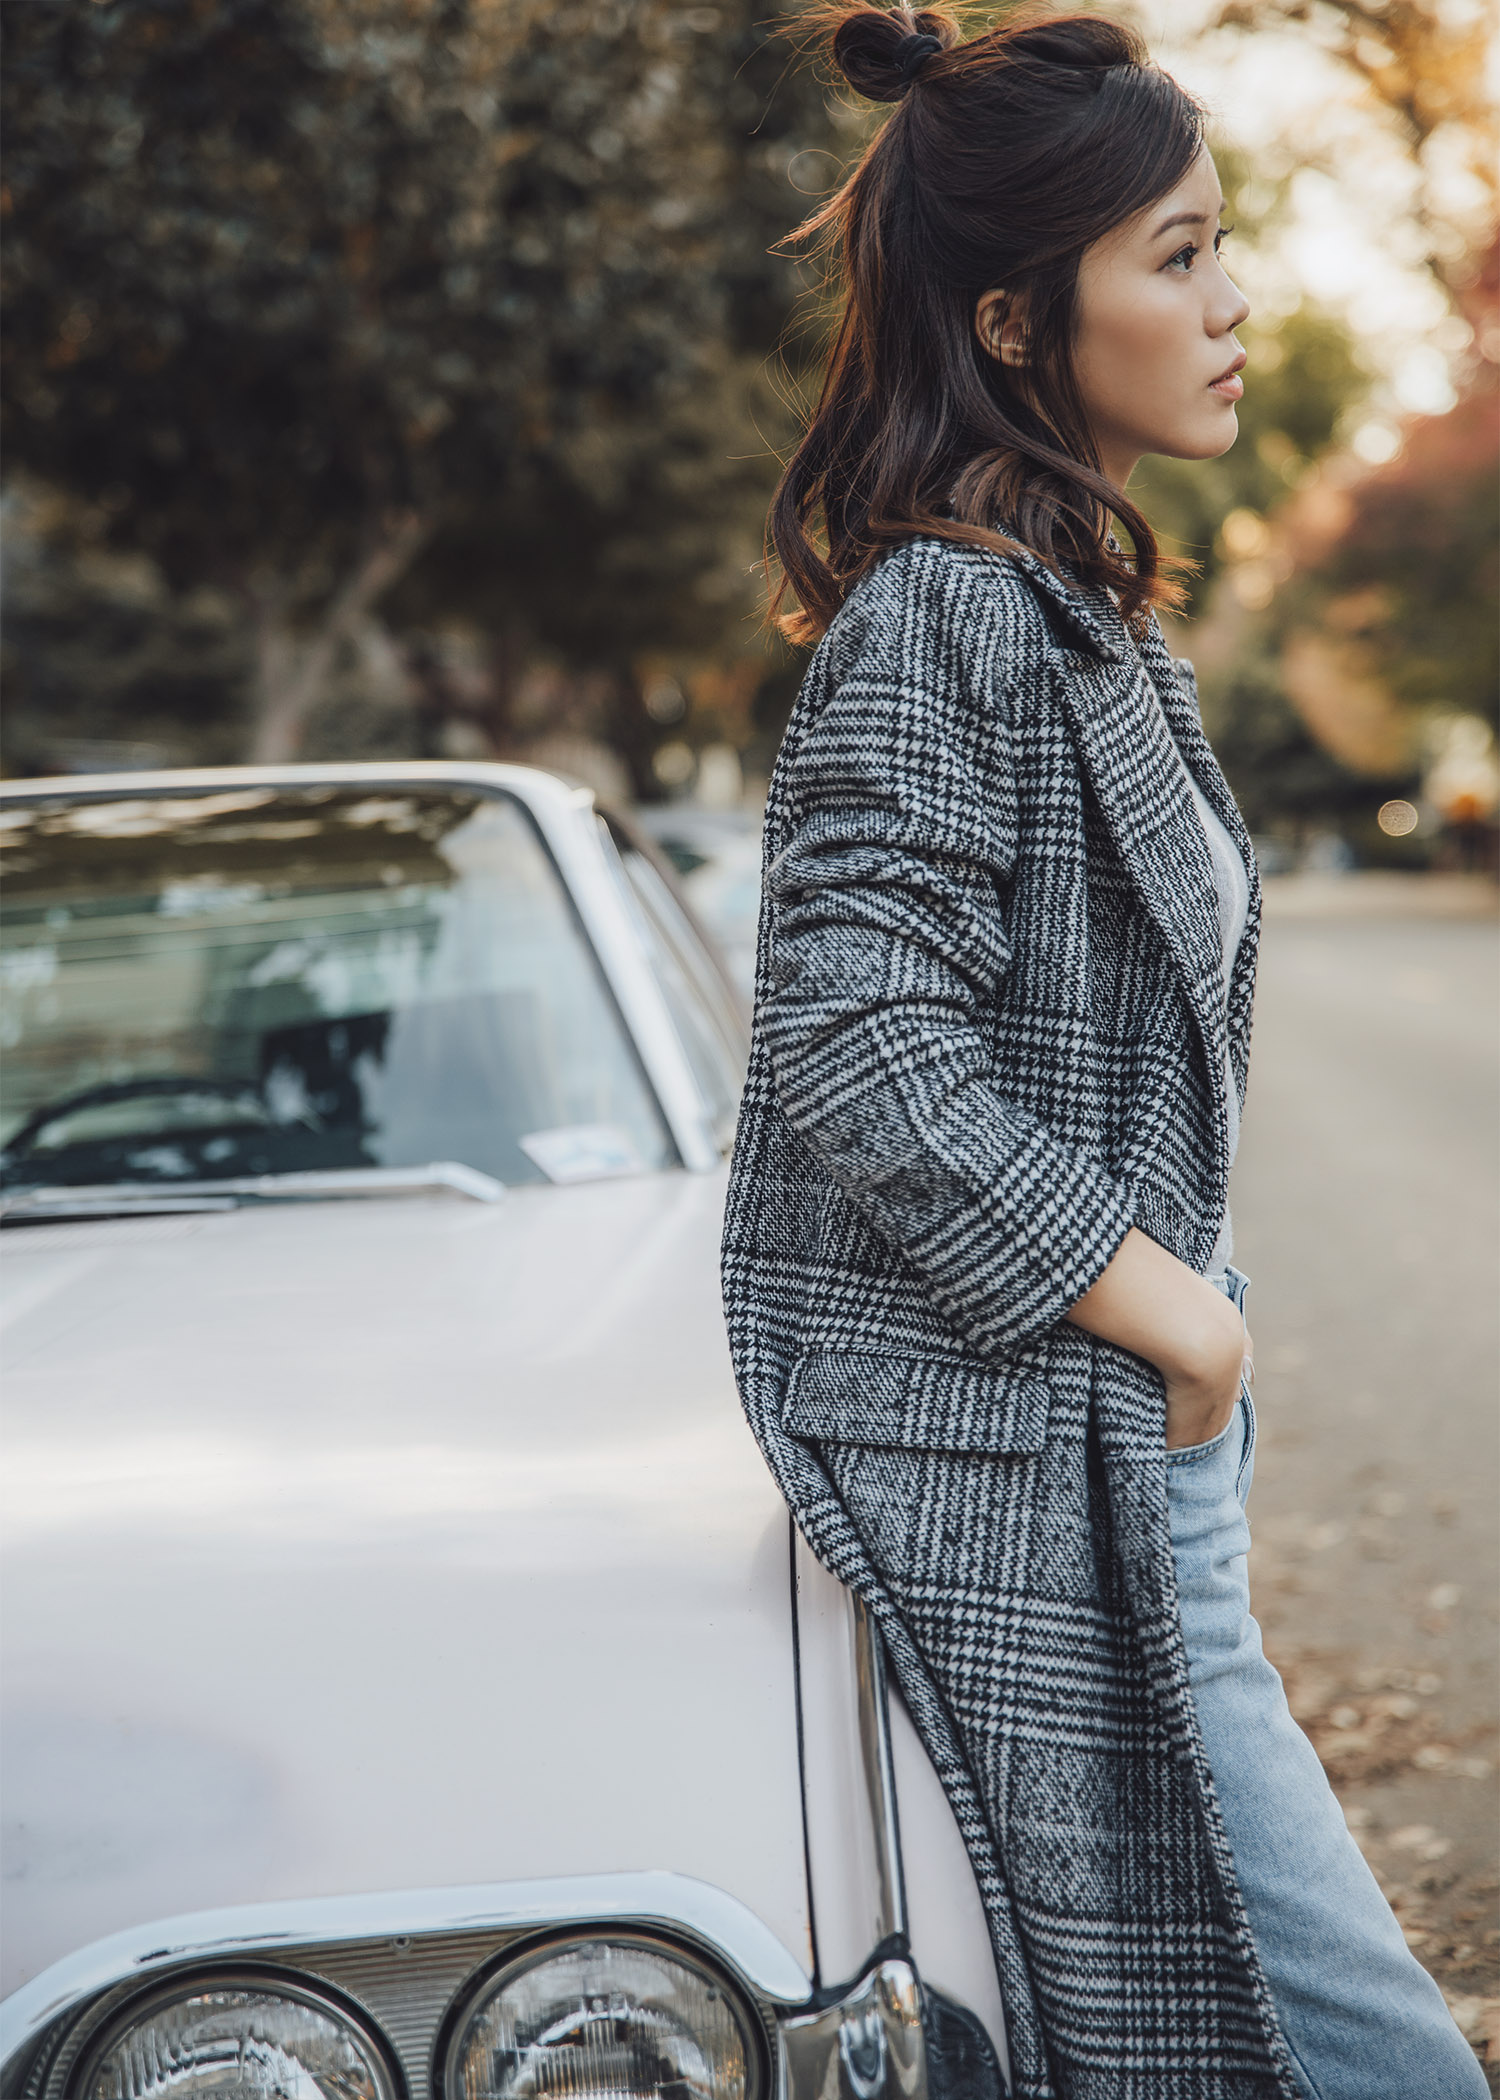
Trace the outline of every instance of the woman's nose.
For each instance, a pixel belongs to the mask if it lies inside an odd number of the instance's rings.
[[[1250,311],[1249,303],[1239,288],[1224,272],[1222,295],[1215,302],[1215,310],[1212,316],[1215,334],[1228,333],[1238,327],[1248,318]]]

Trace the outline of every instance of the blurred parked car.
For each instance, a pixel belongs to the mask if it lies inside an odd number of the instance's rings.
[[[748,1009],[753,993],[760,896],[762,823],[758,811],[700,808],[684,802],[645,806],[635,812],[635,821],[670,862],[694,913],[716,941],[732,981]]]
[[[1004,2034],[979,1898],[946,1798],[884,1676],[871,1624],[798,1541],[741,1416],[721,1328],[718,1223],[744,1047],[735,1001],[662,868],[634,832],[549,775],[506,766],[414,764],[97,777],[12,786],[0,801],[4,897],[5,1744],[4,2091],[16,2100],[271,2100],[895,2100],[995,2100]]]

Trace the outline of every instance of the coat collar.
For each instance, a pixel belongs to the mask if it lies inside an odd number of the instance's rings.
[[[1121,661],[1129,645],[1122,626],[1103,593],[1091,590],[1068,579],[1026,547],[1014,542],[1009,558],[1074,638],[1082,641],[1089,652],[1108,662]]]

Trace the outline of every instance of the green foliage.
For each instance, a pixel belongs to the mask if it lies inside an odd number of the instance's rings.
[[[63,764],[85,770],[192,760],[201,763],[233,763],[241,754],[252,651],[239,606],[208,586],[178,596],[166,590],[156,566],[144,557],[54,545],[43,530],[46,521],[20,515],[13,497],[5,506],[5,605],[3,662],[7,764],[12,772],[47,772]]]
[[[0,369],[0,422],[11,472],[62,493],[55,543],[14,570],[8,629],[12,762],[31,763],[31,729],[51,715],[85,740],[133,735],[187,755],[227,758],[324,639],[321,692],[347,709],[379,612],[411,645],[386,682],[426,739],[441,727],[440,633],[467,620],[501,669],[470,719],[503,742],[515,666],[559,661],[607,697],[596,720],[646,790],[663,728],[644,708],[633,663],[667,655],[765,662],[760,688],[715,726],[765,768],[801,659],[765,645],[757,620],[761,522],[800,397],[815,382],[820,318],[804,266],[770,253],[877,121],[801,65],[754,0],[82,0],[3,9],[7,359]],[[1402,701],[1488,711],[1497,679],[1486,582],[1495,532],[1485,438],[1472,436],[1415,479],[1401,462],[1360,497],[1357,521],[1321,567],[1286,586],[1232,676],[1204,683],[1223,753],[1257,823],[1329,821],[1346,807],[1351,777],[1318,753],[1275,681],[1276,636],[1290,621],[1331,619],[1379,654]],[[1233,510],[1269,516],[1307,480],[1370,383],[1342,324],[1308,307],[1250,322],[1240,442],[1219,462],[1147,461],[1136,490],[1166,542],[1201,563],[1190,609],[1201,613],[1226,556],[1219,528]],[[1221,152],[1235,247],[1275,239],[1287,193]],[[351,613],[350,581],[380,573]],[[318,680],[304,674],[298,740]]]
[[[405,587],[414,614],[470,610],[586,661],[651,643],[705,644],[753,627],[751,576],[780,427],[778,403],[760,373],[798,292],[796,267],[766,253],[804,208],[787,164],[829,132],[821,91],[785,70],[787,54],[750,0],[686,8],[650,0],[96,0],[91,6],[5,10],[8,219],[5,270],[9,347],[0,394],[9,464],[79,499],[95,536],[151,554],[176,589],[208,582],[274,601],[288,618],[315,618],[404,513],[426,521],[425,554]]]

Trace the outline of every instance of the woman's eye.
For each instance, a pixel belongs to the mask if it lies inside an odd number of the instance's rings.
[[[1165,266],[1170,269],[1180,269],[1185,272],[1191,270],[1195,258],[1201,251],[1197,244],[1188,243],[1170,258]],[[1219,252],[1226,236],[1233,231],[1233,227],[1224,227],[1216,230],[1213,242],[1213,251],[1216,256]]]

